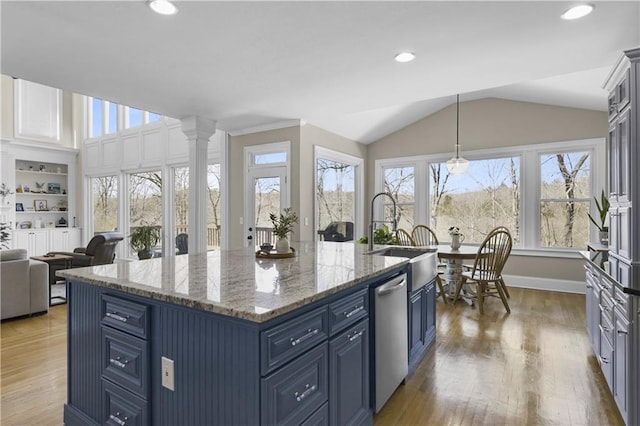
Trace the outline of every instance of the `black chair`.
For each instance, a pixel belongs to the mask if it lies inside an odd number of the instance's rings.
[[[91,239],[86,248],[84,247],[75,248],[73,252],[61,252],[59,251],[49,252],[49,254],[55,254],[71,256],[73,258],[70,263],[72,268],[94,266],[113,263],[115,256],[115,250],[118,243],[124,239],[124,234],[116,232],[110,232],[96,235]],[[55,275],[58,270],[68,269],[68,264],[66,261],[50,263],[49,274],[50,284],[56,284],[58,277]]]
[[[343,221],[334,221],[329,224],[324,230],[318,231],[318,236],[319,234],[321,240],[328,241],[340,242],[351,241],[353,240],[354,226],[353,222]]]
[[[188,253],[188,234],[184,233],[181,233],[176,236],[175,240],[176,248],[176,253],[177,255],[186,254]]]

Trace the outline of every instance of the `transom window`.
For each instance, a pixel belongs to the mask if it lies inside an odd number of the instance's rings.
[[[87,97],[87,106],[86,110],[87,118],[87,135],[92,138],[114,133],[120,130],[136,127],[155,122],[160,121],[163,116],[158,114],[119,104],[97,98]]]

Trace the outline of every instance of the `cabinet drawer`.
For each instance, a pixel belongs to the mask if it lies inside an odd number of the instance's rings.
[[[261,333],[261,344],[262,350],[261,369],[262,375],[266,374],[319,343],[327,339],[328,335],[328,317],[326,305],[320,308],[303,315],[296,317],[270,329],[266,330]]]
[[[614,388],[613,387],[613,347],[609,341],[605,338],[601,338],[601,342],[599,359],[601,368],[604,376],[610,389]]]
[[[600,301],[601,321],[602,324],[602,318],[607,318],[611,324],[613,320],[613,306],[614,306],[612,297],[608,293],[603,290],[601,293]]]
[[[354,324],[363,318],[368,317],[368,312],[369,308],[368,303],[368,291],[365,289],[343,299],[329,305],[329,317],[330,335],[332,336],[346,327],[350,325]]]
[[[139,338],[102,326],[102,377],[106,378],[120,385],[144,398],[147,398],[149,385],[149,353],[148,342]]]
[[[149,326],[150,319],[149,314],[149,307],[145,305],[105,294],[102,297],[102,324],[124,331],[142,338],[148,338]]]
[[[298,424],[308,417],[328,400],[328,344],[325,342],[271,375],[263,379],[261,385],[261,423],[266,425],[285,424]]]
[[[103,379],[102,382],[103,406],[103,413],[102,424],[112,426],[143,426],[149,424],[149,418],[147,402],[133,394]]]
[[[607,339],[610,345],[613,346],[614,332],[613,323],[609,316],[604,316],[604,314],[601,318],[601,322],[599,327],[602,337]]]
[[[624,318],[628,321],[632,321],[629,300],[629,295],[623,292],[620,288],[616,287],[614,294],[614,299],[615,309],[621,313],[623,318]]]
[[[329,426],[329,414],[328,403],[324,403],[319,409],[303,422],[300,426]]]

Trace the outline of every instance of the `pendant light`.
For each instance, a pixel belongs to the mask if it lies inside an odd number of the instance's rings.
[[[460,157],[459,132],[459,94],[457,95],[456,110],[456,134],[455,155],[453,158],[447,161],[446,165],[449,173],[454,175],[459,174],[463,174],[467,171],[469,163],[465,158]]]

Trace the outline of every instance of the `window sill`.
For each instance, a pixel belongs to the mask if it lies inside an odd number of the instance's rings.
[[[573,249],[569,250],[546,248],[533,249],[527,248],[513,248],[511,254],[517,256],[544,257],[562,258],[573,259],[581,259],[580,253],[580,249]]]

